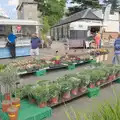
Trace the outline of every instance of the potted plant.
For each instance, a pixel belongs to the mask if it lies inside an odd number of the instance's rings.
[[[69,99],[71,98],[71,96],[70,92],[72,88],[72,86],[71,82],[70,82],[66,80],[64,81],[62,81],[59,83],[61,87],[61,91],[63,99],[63,100],[66,99],[64,100]]]
[[[11,120],[18,120],[18,108],[12,106],[8,108],[7,113],[8,111],[8,115],[10,119]]]
[[[34,88],[33,89],[32,94],[35,99],[37,103],[40,108],[43,108],[47,106],[47,102],[49,99],[49,91],[47,87],[48,86],[38,86]]]
[[[60,85],[56,82],[57,83],[52,83],[49,85],[48,86],[49,91],[50,103],[53,104],[57,104],[58,102],[59,97],[60,93]]]
[[[2,110],[3,112],[7,112],[8,108],[11,106],[11,102],[8,100],[4,100],[2,103]]]
[[[71,94],[73,95],[77,95],[78,93],[78,87],[80,83],[80,79],[79,79],[76,77],[71,77],[69,80],[70,83],[71,81],[72,87]]]
[[[88,86],[90,82],[90,78],[89,75],[81,74],[79,74],[78,77],[80,79],[79,90],[80,93],[85,93],[87,90],[87,86]]]
[[[11,66],[7,66],[4,70],[0,72],[0,82],[5,88],[5,93],[6,91],[5,96],[5,100],[10,100],[11,98],[11,91],[15,86],[17,81],[20,79],[17,73],[17,69]]]
[[[115,74],[115,70],[113,66],[109,66],[111,67],[108,66],[109,74],[108,78],[108,82],[109,80],[110,82],[114,80],[115,80],[116,76]]]

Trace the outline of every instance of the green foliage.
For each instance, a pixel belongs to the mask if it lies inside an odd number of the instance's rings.
[[[88,8],[100,8],[101,7],[98,0],[72,0],[72,3],[78,3],[78,5],[77,6],[71,7],[70,6],[68,15],[70,15],[80,11],[84,10]]]
[[[110,102],[105,102],[104,104],[100,104],[98,108],[98,112],[95,112],[87,114],[83,114],[72,109],[71,108],[71,112],[70,113],[66,111],[67,112],[65,112],[68,119],[69,120],[83,120],[81,119],[88,120],[120,120],[120,108],[119,110],[120,106],[120,101],[118,97],[116,102],[115,100],[113,104],[108,103]],[[72,115],[71,113],[72,111]]]
[[[66,0],[45,0],[47,1],[41,0],[34,0],[38,2],[38,8],[41,13],[42,13],[43,21],[43,28],[42,32],[45,33],[47,33],[50,27],[57,23],[60,19],[61,18],[62,18],[64,14],[64,10],[66,2]]]
[[[48,84],[49,94],[50,99],[51,98],[58,97],[60,95],[60,91],[61,87],[58,83],[53,83],[49,85]]]
[[[45,86],[36,86],[36,87],[32,89],[32,94],[33,98],[35,98],[38,104],[43,102],[47,102],[49,99],[49,91],[47,87]]]
[[[8,92],[12,89],[10,88],[13,88],[17,81],[20,79],[17,73],[17,69],[11,66],[8,66],[0,72],[0,83],[6,88],[6,92]]]
[[[120,1],[118,0],[104,0],[105,3],[111,3],[112,5],[112,11],[120,11],[120,7],[119,9],[120,5]]]

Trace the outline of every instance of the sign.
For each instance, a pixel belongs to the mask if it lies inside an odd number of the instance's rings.
[[[79,24],[74,24],[70,26],[70,30],[87,30],[89,28],[85,25]]]
[[[21,26],[19,24],[17,27],[17,31],[20,32],[21,30]]]

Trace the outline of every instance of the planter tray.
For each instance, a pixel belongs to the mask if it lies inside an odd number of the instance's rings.
[[[114,82],[116,83],[120,83],[120,78],[119,78]]]
[[[39,70],[46,70],[50,68],[48,66],[47,68],[43,68],[36,70],[28,72],[29,71],[19,72],[18,75],[23,75],[27,74],[34,73]]]
[[[52,66],[54,67],[49,67],[48,71],[49,70],[54,70],[64,68],[65,68],[69,65],[65,65],[61,64],[62,65]]]
[[[37,105],[33,104],[28,104],[30,103],[26,100],[22,100],[21,103],[21,107],[19,111],[18,120],[43,120],[52,116],[52,109],[48,107],[43,108],[39,108]]]
[[[84,95],[88,93],[87,91],[83,93],[78,93],[78,95],[74,96],[76,95],[71,95],[71,98],[69,99],[64,100],[64,103],[62,100],[58,100],[60,101],[56,104],[52,104],[48,106],[51,107],[55,107],[60,105],[71,101],[78,98],[83,96]]]
[[[9,117],[7,113],[2,112],[2,110],[0,110],[0,119],[3,120],[9,120]]]

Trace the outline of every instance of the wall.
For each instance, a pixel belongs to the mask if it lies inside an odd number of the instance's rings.
[[[104,21],[103,26],[104,24],[105,32],[119,32],[119,13],[118,12],[114,12],[114,14],[109,15],[109,17],[108,21]]]
[[[37,5],[38,4],[25,4],[23,5],[24,13],[24,19],[27,20],[33,20],[37,21],[38,19]]]
[[[21,4],[23,2],[34,2],[34,0],[19,0],[19,4]]]

